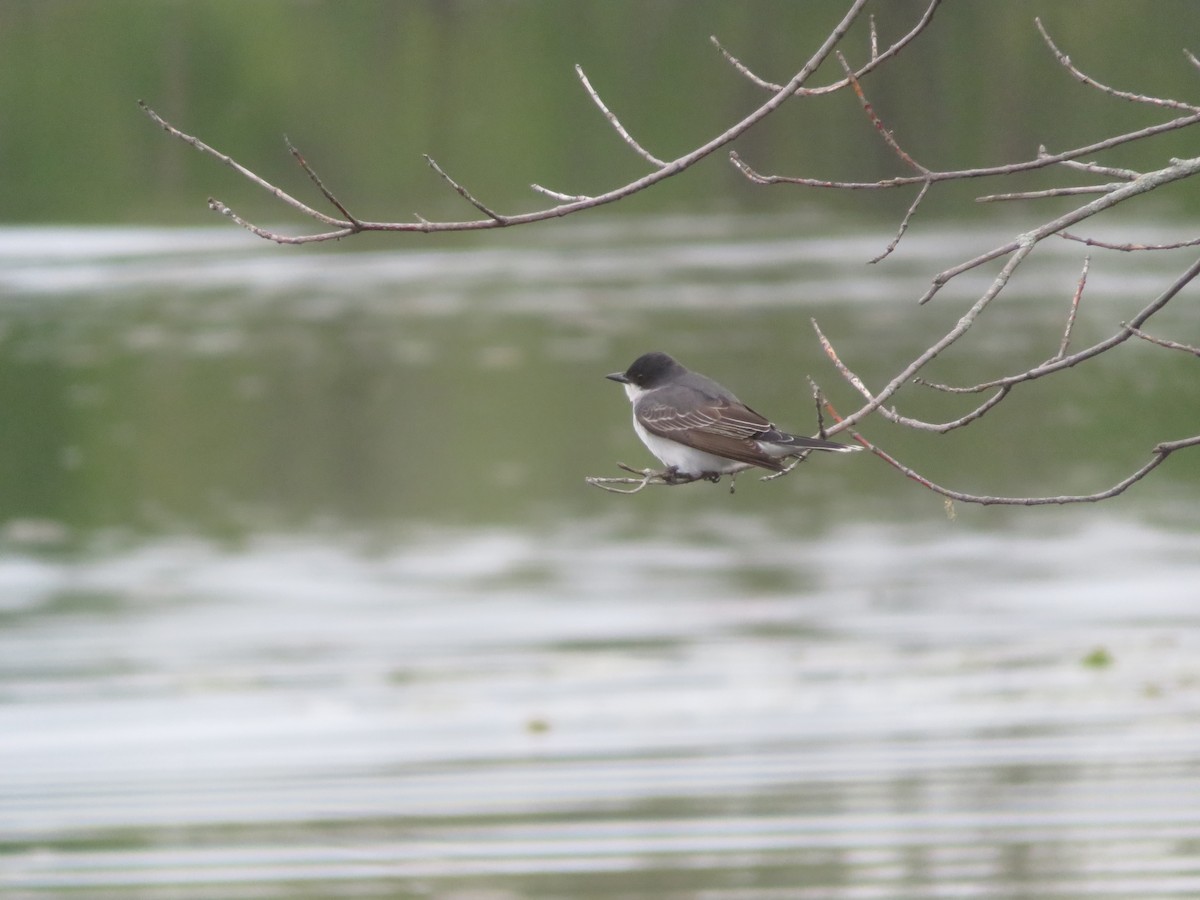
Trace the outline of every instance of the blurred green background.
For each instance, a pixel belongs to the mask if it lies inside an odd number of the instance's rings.
[[[3,0],[0,4],[0,220],[12,222],[210,222],[203,201],[213,194],[253,216],[284,219],[282,209],[212,161],[166,139],[136,108],[139,97],[176,124],[305,197],[317,198],[283,148],[286,133],[358,216],[375,219],[468,215],[471,211],[426,168],[420,154],[428,153],[486,202],[506,212],[539,206],[530,181],[570,193],[597,193],[644,173],[645,165],[621,143],[582,91],[571,67],[577,62],[632,133],[659,157],[671,158],[719,133],[766,98],[725,63],[707,39],[712,34],[763,77],[785,82],[845,10],[842,0],[725,2],[500,2],[469,0],[314,2],[310,0],[155,0]],[[1075,82],[1054,60],[1034,28],[1035,15],[1084,70],[1117,88],[1194,100],[1197,73],[1181,51],[1199,45],[1200,15],[1190,0],[1096,0],[1086,3],[950,0],[912,49],[865,80],[870,99],[906,149],[930,169],[990,165],[1031,157],[1040,142],[1057,151],[1163,119],[1163,111],[1113,100]],[[738,150],[761,171],[859,180],[905,173],[848,93],[793,103],[738,144]],[[675,207],[750,207],[819,203],[890,217],[910,199],[898,193],[855,197],[752,188],[731,169],[721,153],[692,172],[624,205],[628,212]],[[1112,156],[1111,162],[1155,166],[1172,155],[1191,156],[1194,136],[1179,133]],[[893,0],[875,11],[882,43],[907,30],[925,6],[916,0]],[[976,185],[934,191],[928,211],[964,216]],[[852,61],[866,56],[867,30],[862,23],[844,46]],[[1197,192],[1186,190],[1174,202],[1194,211]],[[821,84],[840,74],[834,61],[812,82]]]

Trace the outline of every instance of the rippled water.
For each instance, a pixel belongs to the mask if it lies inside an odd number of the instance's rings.
[[[797,250],[783,242],[685,232],[676,246],[659,222],[659,268],[600,229],[581,244],[456,251],[450,268],[443,253],[287,256],[224,231],[205,233],[19,232],[0,241],[8,358],[49,367],[86,414],[123,425],[136,437],[68,433],[66,461],[0,533],[0,890],[11,897],[664,897],[669,898],[1188,897],[1200,895],[1200,573],[1192,463],[1164,467],[1164,486],[1105,507],[1027,512],[959,509],[951,520],[940,502],[854,458],[769,485],[697,486],[619,498],[586,489],[581,478],[634,454],[624,401],[598,384],[571,451],[549,439],[498,444],[490,465],[424,455],[418,474],[396,462],[422,451],[410,432],[375,431],[368,419],[390,405],[418,414],[403,385],[434,373],[454,345],[465,390],[540,370],[565,345],[555,374],[578,392],[657,319],[618,312],[658,296],[695,352],[710,351],[726,329],[705,312],[732,290],[765,335],[789,296],[817,291],[886,318],[884,285],[919,286],[922,246],[893,282],[870,275],[841,284],[789,268]],[[384,446],[381,462],[359,459],[354,480],[311,447],[295,446],[311,492],[267,469],[241,482],[235,464],[257,452],[262,396],[297,405],[288,439],[320,444],[318,424],[362,389],[384,397],[336,420],[354,438]],[[237,401],[240,433],[193,456],[172,448],[170,479],[153,468],[161,438],[149,416],[119,404],[120,389],[144,390],[146,381],[168,380],[180,416],[221,430]],[[296,372],[277,339],[315,373],[310,393],[288,399],[271,386]],[[348,390],[340,360],[353,340],[361,360],[381,361]],[[486,329],[468,324],[483,283],[496,292]],[[863,238],[823,243],[823,259],[855,257]],[[1102,478],[1128,464],[1124,457],[1066,476]],[[1155,272],[1138,270],[1111,297],[1152,285]],[[90,501],[58,506],[58,478]],[[991,456],[959,462],[972,475],[992,475]],[[275,292],[295,292],[297,306],[276,308]],[[135,449],[145,468],[125,471]]]

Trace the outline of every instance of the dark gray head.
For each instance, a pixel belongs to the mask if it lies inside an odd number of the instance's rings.
[[[667,354],[662,352],[655,351],[644,354],[636,359],[625,372],[608,374],[605,378],[625,384],[631,384],[644,390],[654,389],[670,379],[685,374],[688,370]]]

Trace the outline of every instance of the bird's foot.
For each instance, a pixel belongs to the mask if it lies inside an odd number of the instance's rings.
[[[663,482],[669,485],[680,485],[692,483],[701,480],[706,480],[715,483],[719,481],[722,473],[714,472],[705,472],[694,474],[680,471],[677,466],[670,466],[661,475]]]

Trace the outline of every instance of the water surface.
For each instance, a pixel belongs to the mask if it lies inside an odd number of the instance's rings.
[[[810,334],[814,316],[864,378],[882,378],[961,313],[969,288],[924,313],[911,306],[947,254],[971,256],[997,239],[968,229],[916,233],[889,269],[864,265],[889,238],[814,220],[747,218],[722,228],[674,218],[605,224],[488,242],[294,254],[231,231],[11,230],[0,233],[3,530],[0,551],[0,890],[13,897],[665,897],[669,898],[1186,897],[1200,893],[1200,615],[1196,461],[1181,454],[1120,500],[1098,507],[1027,510],[951,508],[869,457],[814,459],[787,479],[609,495],[585,486],[583,476],[648,462],[629,429],[627,402],[601,375],[658,346],[736,386],[742,396],[797,429],[812,425],[807,374],[852,408]],[[1058,389],[1031,393],[976,435],[943,439],[867,430],[954,486],[990,492],[1098,490],[1137,466],[1156,441],[1196,432],[1195,415],[1180,405],[1189,360],[1135,348]],[[968,382],[1053,353],[1081,259],[1066,243],[1047,246],[980,340],[941,363],[940,377]],[[1104,335],[1173,278],[1184,258],[1095,259],[1078,341]]]

